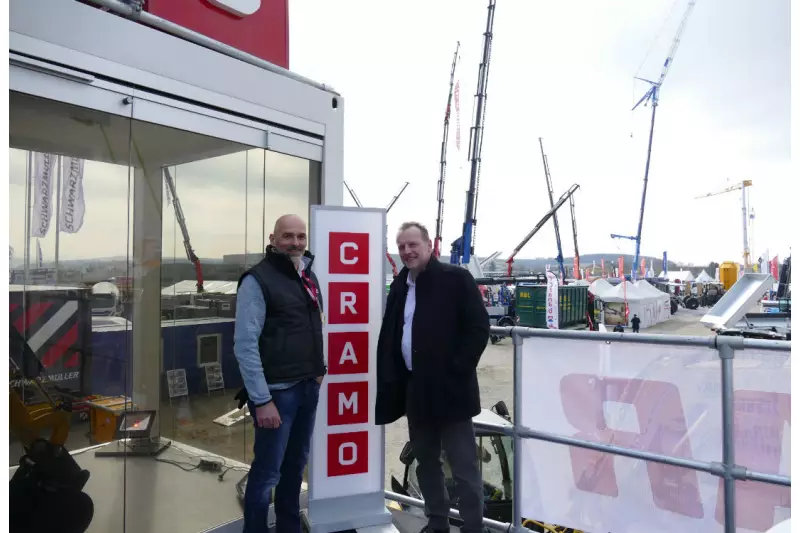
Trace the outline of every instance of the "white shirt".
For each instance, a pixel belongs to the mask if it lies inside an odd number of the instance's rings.
[[[408,370],[412,371],[412,331],[413,319],[415,311],[416,301],[416,283],[411,278],[410,272],[406,281],[408,289],[404,310],[404,321],[401,345],[401,349],[404,361]]]

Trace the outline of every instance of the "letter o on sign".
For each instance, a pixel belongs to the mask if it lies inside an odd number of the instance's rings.
[[[339,445],[338,456],[339,454],[338,461],[339,465],[344,466],[350,466],[356,463],[358,456],[358,452],[357,448],[355,444],[351,442],[346,442]]]
[[[355,432],[328,434],[327,439],[327,473],[328,477],[344,476],[367,473],[369,469],[369,431],[358,431]]]

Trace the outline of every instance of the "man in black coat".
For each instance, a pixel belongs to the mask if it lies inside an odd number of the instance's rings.
[[[472,418],[480,413],[481,408],[476,368],[489,339],[489,317],[474,279],[465,268],[439,262],[432,254],[432,243],[427,229],[419,223],[409,222],[402,225],[397,236],[398,252],[405,266],[391,284],[378,343],[377,370],[376,424],[389,424],[407,415],[410,441],[417,464],[417,474],[428,520],[427,532],[449,531],[448,511],[449,506],[440,457],[444,449],[454,477],[464,533],[482,532],[483,490]]]

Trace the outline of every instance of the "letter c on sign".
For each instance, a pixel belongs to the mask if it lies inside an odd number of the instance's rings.
[[[350,248],[357,251],[358,249],[358,245],[352,242],[343,242],[340,247],[340,262],[345,265],[355,265],[358,261],[358,257],[353,257],[349,259],[346,256],[346,249]]]
[[[349,466],[355,464],[357,460],[357,448],[355,444],[351,442],[346,442],[339,445],[338,456],[339,464],[343,466]],[[345,450],[347,449],[351,450],[349,454],[349,459],[345,459]]]

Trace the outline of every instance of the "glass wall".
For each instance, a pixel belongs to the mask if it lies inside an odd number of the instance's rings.
[[[108,91],[93,100],[99,109],[75,106],[11,91],[9,179],[11,428],[9,465],[18,465],[23,454],[32,457],[37,436],[65,446],[89,477],[82,491],[94,501],[94,517],[88,531],[170,531],[194,533],[241,516],[237,495],[252,454],[252,420],[239,420],[235,395],[242,383],[233,352],[236,288],[241,273],[261,259],[276,217],[290,212],[308,218],[309,204],[319,198],[319,164],[246,144],[194,133],[191,120],[184,124],[164,112],[169,128],[137,114],[137,99],[121,94],[106,99],[115,105],[103,107]],[[36,512],[35,503],[11,496],[19,520],[58,520],[52,530],[62,530],[65,518]],[[130,440],[119,443],[120,427],[127,419]],[[201,459],[217,463],[217,467],[200,467]],[[18,481],[20,496],[26,487]]]

